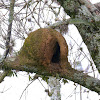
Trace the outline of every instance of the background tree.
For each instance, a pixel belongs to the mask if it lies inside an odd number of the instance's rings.
[[[4,62],[8,54],[9,59],[13,59],[12,55],[15,55],[15,51],[16,50],[12,49],[15,43],[17,45],[14,40],[20,39],[23,40],[27,37],[28,33],[35,30],[39,28],[50,27],[54,29],[58,29],[62,34],[67,32],[68,30],[67,28],[69,24],[75,24],[79,31],[82,37],[83,41],[79,44],[75,41],[74,40],[71,35],[68,34],[70,38],[74,41],[74,43],[70,42],[69,43],[69,48],[70,52],[69,53],[70,57],[73,56],[73,57],[68,59],[72,59],[71,60],[70,62],[73,68],[76,64],[83,61],[83,58],[86,58],[89,63],[87,69],[91,67],[95,72],[94,68],[95,64],[99,72],[100,72],[100,24],[99,26],[100,20],[100,16],[99,5],[95,6],[88,1],[86,0],[79,0],[75,2],[76,1],[70,0],[61,0],[55,1],[41,0],[31,1],[33,0],[23,1],[17,1],[11,0],[10,5],[9,3],[2,0],[0,4],[1,10],[5,10],[5,12],[0,14],[2,15],[0,23],[1,22],[2,23],[0,27],[1,27],[1,43],[0,45],[2,49],[6,49],[1,59],[1,69],[6,71],[4,71],[1,75],[0,80],[2,82],[4,78],[9,74],[7,73],[12,73],[8,69],[22,70],[30,72],[35,72],[38,74],[42,75],[44,72],[37,73],[39,69],[33,69],[35,68],[28,69],[26,66],[26,70],[23,66],[18,67],[6,66],[8,68],[4,68],[5,64]],[[76,70],[72,70],[71,73],[63,72],[63,74],[59,72],[59,77],[68,79],[73,81],[84,86],[93,91],[100,93],[100,80],[96,78],[91,77],[87,75],[82,72]],[[91,56],[92,57],[87,56],[84,52],[85,52],[82,46],[84,40],[85,45],[86,44]],[[74,49],[73,49],[77,44],[78,46],[78,50],[81,54],[82,55],[78,54],[77,53],[73,55],[71,54]],[[51,74],[47,72],[46,71],[44,75],[48,76]],[[63,8],[66,13],[61,14]],[[6,22],[6,18],[7,20],[9,15],[9,23]],[[70,17],[68,20],[67,17],[66,12]],[[14,19],[13,26],[12,28],[12,22]],[[12,30],[12,38],[11,35],[11,28]],[[15,9],[15,12],[13,12],[13,9]],[[15,2],[15,6],[14,8],[14,4]],[[8,25],[8,29],[7,31],[7,27]],[[52,16],[48,16],[51,15],[52,13]],[[80,61],[78,60],[81,59]],[[55,75],[57,74],[52,74]]]

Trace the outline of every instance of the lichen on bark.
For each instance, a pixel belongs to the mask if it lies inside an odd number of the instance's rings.
[[[95,10],[95,8],[93,4],[92,4],[87,0],[82,0],[84,1],[80,0],[57,0],[61,5],[64,9],[64,10],[72,19],[74,15],[75,20],[76,18],[79,19],[87,21],[87,22],[92,24],[88,25],[83,24],[85,23],[81,24],[77,24],[76,22],[75,26],[76,25],[85,44],[86,44],[92,58],[99,72],[100,72],[100,15],[99,17],[100,13],[99,15],[96,15],[96,13],[92,11],[92,9]],[[77,9],[76,13],[75,10],[75,9]],[[68,4],[70,4],[70,5],[69,7]],[[71,5],[72,5],[73,5],[72,7]],[[75,6],[74,8],[74,4]],[[90,10],[89,8],[90,6]]]

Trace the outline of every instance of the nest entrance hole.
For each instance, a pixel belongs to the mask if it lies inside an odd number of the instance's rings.
[[[60,61],[60,47],[58,42],[56,42],[54,49],[54,53],[51,60],[52,63],[59,63]]]

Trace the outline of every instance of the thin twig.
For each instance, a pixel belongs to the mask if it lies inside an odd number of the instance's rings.
[[[21,100],[22,97],[27,88],[39,77],[36,78],[36,75],[34,75],[34,78],[32,80],[26,87],[23,91],[21,95],[19,100]]]

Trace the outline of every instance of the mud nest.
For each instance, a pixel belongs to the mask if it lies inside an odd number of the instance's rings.
[[[19,53],[19,56],[17,58],[17,64],[31,66],[31,67],[33,66],[40,67],[38,66],[43,66],[47,68],[55,70],[59,70],[60,68],[64,68],[64,67],[69,65],[68,58],[67,59],[68,53],[68,47],[66,42],[62,35],[60,33],[53,29],[47,28],[42,28],[40,29],[39,29],[33,32],[31,32],[25,40],[25,42],[22,48]]]

